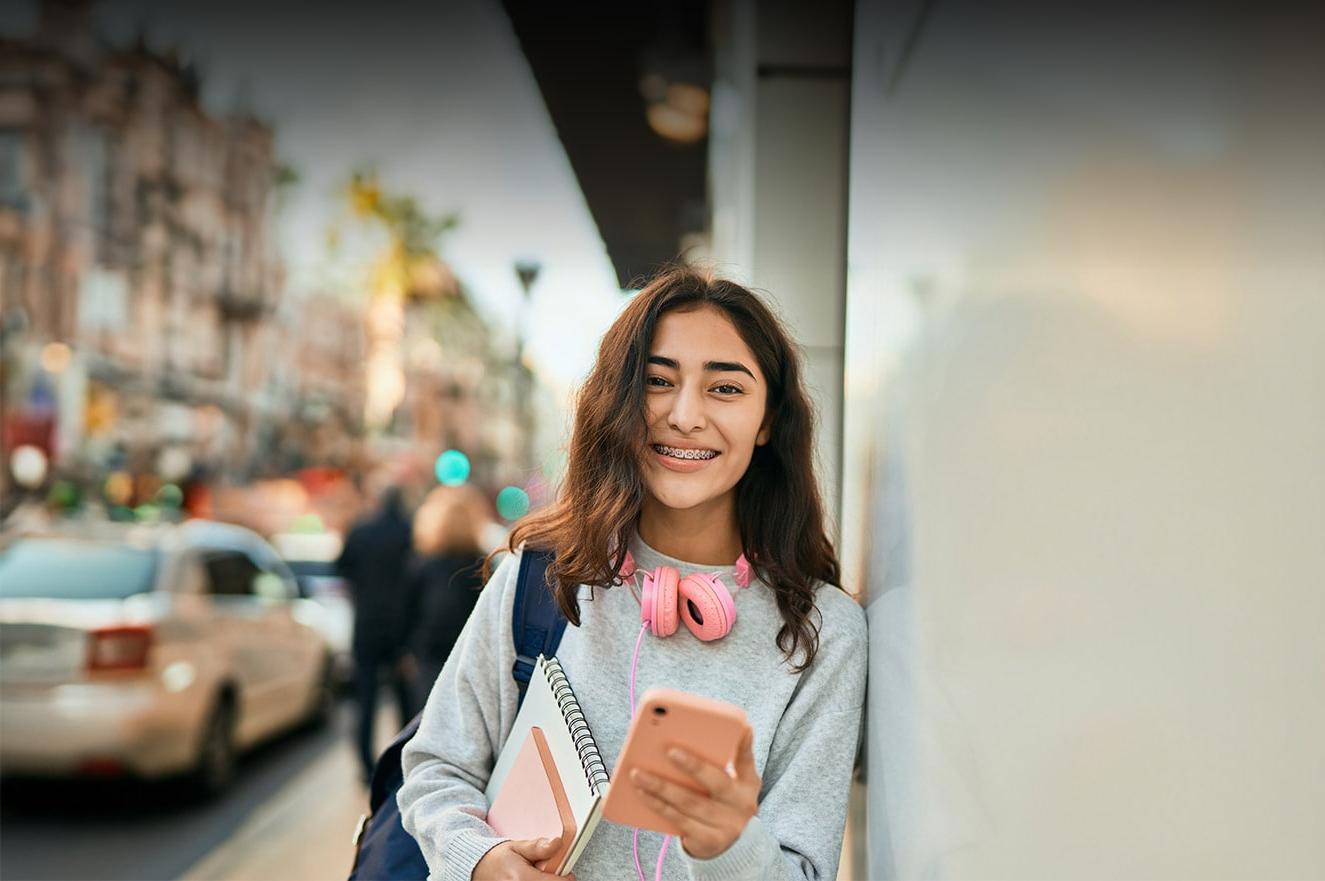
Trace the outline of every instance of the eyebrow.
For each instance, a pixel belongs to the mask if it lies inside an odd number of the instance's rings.
[[[741,372],[747,374],[753,381],[755,378],[751,370],[740,362],[718,361],[709,360],[703,363],[703,369],[708,372]],[[647,360],[648,363],[679,370],[681,365],[674,359],[658,355],[650,355]]]

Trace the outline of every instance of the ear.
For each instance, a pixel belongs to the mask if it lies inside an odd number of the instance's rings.
[[[771,420],[766,420],[760,429],[756,437],[755,446],[761,446],[767,444],[771,433]]]

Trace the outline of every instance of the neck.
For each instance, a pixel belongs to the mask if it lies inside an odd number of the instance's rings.
[[[734,500],[730,495],[710,506],[681,510],[667,508],[647,494],[641,508],[637,529],[641,539],[648,545],[662,554],[699,565],[730,566],[739,558],[743,550],[734,508]]]

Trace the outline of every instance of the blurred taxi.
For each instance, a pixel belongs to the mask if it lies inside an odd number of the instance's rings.
[[[233,778],[237,752],[301,721],[324,719],[332,707],[331,663],[323,638],[295,616],[296,580],[270,545],[248,529],[194,520],[182,525],[79,524],[57,533],[10,538],[0,548],[0,774],[98,775],[131,774],[150,779],[185,772],[201,792],[222,790]]]

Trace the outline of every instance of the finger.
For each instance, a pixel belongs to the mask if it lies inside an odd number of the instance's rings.
[[[753,752],[753,732],[752,728],[747,728],[745,733],[737,750],[737,755],[735,763],[735,768],[737,779],[746,782],[759,779]]]
[[[575,877],[572,872],[564,876],[560,876],[541,871],[531,866],[526,871],[518,875],[518,881],[575,881]]]
[[[676,830],[676,834],[688,850],[706,851],[712,848],[715,842],[721,838],[723,833],[721,829],[695,819],[679,811],[672,805],[653,794],[641,791],[640,796],[645,805],[672,824]]]
[[[692,836],[700,825],[695,819],[682,812],[673,805],[654,794],[641,788],[640,793],[641,800],[653,811],[676,826],[679,832],[679,837],[686,838]]]
[[[560,837],[551,839],[544,838],[540,839],[534,839],[514,840],[510,842],[512,850],[527,861],[533,863],[550,857],[556,850],[560,842]]]
[[[563,876],[559,876],[544,872],[537,869],[530,865],[524,865],[519,868],[514,876],[515,881],[563,881],[563,878],[573,879],[574,875]]]
[[[733,780],[726,770],[705,761],[691,753],[680,748],[671,748],[667,754],[669,760],[680,770],[690,777],[714,798],[725,802],[733,789]]]
[[[564,881],[568,879],[574,881],[574,875],[559,876],[541,870],[530,864],[522,864],[516,870],[514,876],[515,881]]]
[[[653,798],[666,805],[673,813],[663,815],[673,820],[673,815],[696,821],[705,826],[715,826],[727,818],[728,808],[707,795],[696,793],[689,789],[639,769],[633,769],[631,779],[642,793]]]

